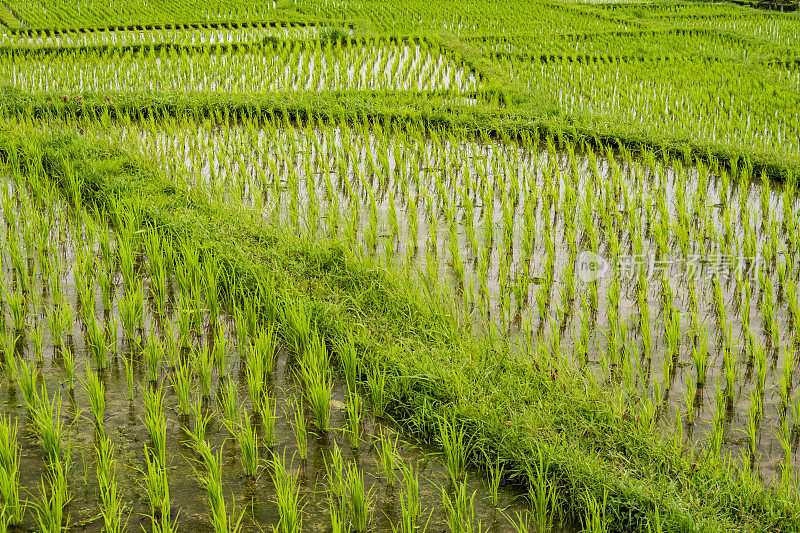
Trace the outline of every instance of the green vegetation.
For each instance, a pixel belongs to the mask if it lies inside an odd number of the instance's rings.
[[[800,530],[796,444],[800,413],[796,357],[800,337],[797,179],[800,174],[800,22],[795,14],[690,2],[623,3],[331,2],[204,3],[195,6],[127,0],[112,6],[44,0],[0,5],[0,71],[7,86],[0,91],[0,173],[2,177],[2,368],[9,390],[0,425],[0,524],[53,531],[97,520],[108,531],[126,531],[129,516],[144,516],[154,531],[173,532],[185,520],[228,533],[252,527],[299,533],[303,523],[330,522],[334,531],[368,531],[377,524],[384,497],[400,502],[385,514],[395,531],[484,531],[488,515],[517,531],[732,531]],[[435,446],[438,473],[421,472],[401,438]],[[265,495],[276,505],[266,521],[259,503]],[[27,413],[32,439],[16,437]],[[188,460],[196,478],[179,475]]]

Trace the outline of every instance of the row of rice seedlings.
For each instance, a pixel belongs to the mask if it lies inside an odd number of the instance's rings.
[[[475,91],[478,84],[475,75],[435,49],[418,44],[402,44],[379,40],[368,40],[351,44],[338,40],[276,41],[222,48],[196,47],[158,47],[97,49],[31,49],[11,59],[7,54],[0,55],[0,70],[13,85],[24,91],[50,91],[67,92],[133,90],[170,91],[180,87],[198,92],[219,91],[234,93],[260,93],[266,91],[307,90],[392,90],[423,91],[451,89],[462,92]]]
[[[18,34],[1,34],[0,44],[24,47],[74,46],[101,46],[105,45],[120,46],[165,44],[182,45],[219,44],[257,41],[269,37],[276,37],[280,39],[291,39],[314,38],[321,34],[326,35],[329,30],[323,27],[313,26],[255,24],[239,27],[206,27],[175,25],[171,27],[145,30],[128,28],[112,29],[101,28],[85,30],[81,29],[67,29],[57,32],[26,32]]]

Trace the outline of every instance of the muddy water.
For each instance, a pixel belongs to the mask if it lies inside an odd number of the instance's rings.
[[[74,328],[64,341],[76,356],[76,388],[70,392],[62,360],[47,328],[46,310],[54,305],[48,284],[34,274],[31,294],[35,295],[15,356],[37,365],[39,386],[46,386],[50,399],[58,398],[61,419],[68,428],[65,439],[71,443],[71,468],[68,475],[71,500],[68,506],[71,530],[101,531],[94,454],[96,439],[88,396],[80,380],[93,365],[79,311],[83,304],[79,301],[71,268],[77,245],[86,246],[85,225],[75,223],[65,206],[52,206],[42,225],[32,221],[43,216],[27,197],[12,193],[15,215],[15,231],[5,212],[2,271],[7,291],[15,291],[17,280],[9,265],[9,243],[39,228],[50,228],[45,254],[58,259],[64,270],[59,282],[67,303],[75,310]],[[145,311],[140,331],[141,343],[131,341],[118,331],[107,368],[100,375],[105,388],[104,430],[115,446],[116,479],[130,514],[128,530],[149,529],[149,507],[143,483],[145,445],[151,441],[143,423],[145,387],[161,387],[165,394],[166,453],[172,510],[181,531],[211,531],[207,495],[194,472],[195,457],[184,431],[193,424],[177,414],[177,400],[167,380],[171,370],[162,358],[158,382],[149,383],[140,346],[154,338],[165,339],[164,327],[159,325],[145,278]],[[347,424],[344,408],[345,392],[337,383],[332,404],[331,431],[319,436],[309,427],[308,460],[294,459],[291,467],[298,473],[303,505],[304,531],[330,531],[325,466],[335,445],[341,448],[345,461],[359,464],[372,495],[375,513],[370,531],[390,531],[400,517],[399,494],[403,484],[399,474],[394,488],[387,486],[377,455],[375,436],[381,432],[396,432],[389,422],[365,414],[362,423],[363,439],[357,448],[352,448],[343,431]],[[244,531],[263,531],[278,523],[275,489],[266,468],[256,480],[242,476],[238,447],[216,412],[207,430],[206,439],[214,451],[222,449],[223,483],[229,509],[245,510]],[[18,384],[9,379],[9,369],[3,366],[0,399],[2,413],[19,424],[19,443],[21,450],[21,491],[23,499],[37,499],[46,461]],[[296,376],[296,364],[282,348],[267,383],[276,411],[276,441],[272,451],[289,459],[298,449],[290,419],[302,391]],[[399,455],[406,464],[417,465],[420,482],[420,496],[424,513],[431,516],[430,531],[445,530],[441,487],[451,491],[442,462],[433,449],[400,441]],[[251,411],[243,361],[239,358],[232,321],[223,314],[217,326],[224,329],[228,344],[228,379],[214,374],[211,397],[203,401],[210,414],[220,406],[219,392],[228,381],[236,387],[241,407]],[[483,476],[471,471],[466,480],[468,491],[475,494],[475,513],[486,531],[512,531],[502,513],[491,505]],[[528,503],[520,489],[509,484],[500,490],[499,508],[510,516],[526,511]],[[117,270],[113,307],[106,311],[98,287],[92,304],[97,317],[120,317],[121,275]],[[176,325],[178,290],[171,279],[167,291],[166,314],[168,321]],[[39,244],[23,247],[31,273],[40,273]],[[36,363],[32,330],[38,323],[43,329],[43,358]],[[197,346],[212,343],[212,327],[207,318],[202,333],[191,341]],[[129,397],[124,360],[134,361],[134,394]],[[30,508],[21,530],[36,528]],[[267,458],[269,451],[261,446],[260,455]],[[99,229],[101,239],[107,230]]]
[[[621,379],[620,361],[608,361],[609,289],[616,278],[621,292],[616,309],[625,334],[624,352],[631,364],[631,385],[648,399],[660,388],[658,419],[665,432],[673,431],[676,412],[684,418],[682,433],[686,444],[704,444],[716,415],[716,391],[724,389],[723,329],[718,322],[712,276],[718,270],[728,329],[735,340],[736,380],[732,400],[725,403],[724,448],[738,454],[748,447],[745,430],[758,372],[748,340],[751,336],[767,350],[763,419],[757,429],[756,451],[766,478],[774,477],[783,451],[776,433],[784,415],[792,429],[791,404],[798,400],[797,365],[794,370],[787,414],[781,405],[779,386],[787,345],[792,343],[797,329],[788,316],[789,303],[798,294],[788,294],[778,272],[784,268],[787,281],[799,279],[797,262],[787,265],[780,251],[793,248],[787,223],[796,218],[800,204],[794,196],[785,199],[780,188],[753,181],[744,187],[724,176],[692,168],[657,158],[650,162],[612,153],[590,154],[559,152],[552,146],[466,140],[456,136],[436,138],[372,124],[325,128],[247,125],[226,128],[211,124],[182,123],[146,128],[119,125],[90,134],[109,137],[156,160],[183,186],[202,188],[209,196],[259,209],[266,221],[291,225],[294,231],[343,239],[399,268],[415,270],[421,279],[451,286],[479,325],[483,316],[502,325],[508,334],[532,350],[540,343],[579,366],[574,340],[580,333],[582,315],[589,324],[588,369],[614,387]],[[653,345],[650,358],[643,354],[636,280],[619,269],[597,281],[598,312],[585,313],[581,301],[589,301],[590,285],[581,280],[577,265],[569,264],[571,241],[567,220],[576,222],[575,252],[590,250],[589,225],[598,231],[598,255],[612,261],[611,233],[620,246],[620,257],[644,254],[645,262],[657,259],[663,265],[648,274],[647,304]],[[664,376],[664,361],[671,358],[666,335],[661,276],[666,275],[681,322],[680,348],[670,375]],[[697,320],[708,328],[709,356],[706,385],[698,390],[692,353],[694,339],[691,287],[697,295]],[[760,310],[765,278],[771,279],[778,338],[773,342]],[[756,266],[762,270],[742,271],[752,288],[749,308],[744,311],[735,271],[744,254],[755,258],[744,267]],[[456,247],[465,267],[463,283],[453,274],[449,209],[454,210]],[[666,254],[658,255],[657,223],[662,209],[670,227]],[[553,286],[541,293],[546,276],[547,234],[554,244]],[[676,231],[684,217],[690,231],[686,247],[681,246]],[[687,420],[686,395],[696,398],[692,424]],[[715,237],[726,233],[725,216],[731,219],[731,242]],[[797,432],[793,432],[791,454],[797,468]],[[634,231],[642,235],[642,252],[634,249]],[[526,228],[526,202],[530,199],[532,225]],[[513,224],[505,238],[504,208]],[[696,239],[697,229],[704,225],[710,238]],[[574,298],[565,290],[570,277],[576,288]],[[584,220],[583,205],[591,200],[591,216]],[[749,239],[755,247],[745,254],[745,241]],[[574,208],[563,200],[574,194]],[[393,232],[392,210],[399,229]],[[759,261],[771,249],[772,259]],[[526,255],[526,240],[533,240]]]

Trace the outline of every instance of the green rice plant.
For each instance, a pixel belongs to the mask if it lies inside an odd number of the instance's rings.
[[[104,531],[108,533],[120,533],[125,531],[129,515],[125,518],[126,509],[116,481],[115,473],[116,467],[112,443],[103,437],[96,447],[96,455],[97,475],[101,502],[100,511],[103,521]]]
[[[609,522],[606,516],[607,502],[607,498],[608,494],[605,488],[602,502],[600,502],[588,491],[583,494],[584,506],[586,510],[583,519],[583,532],[588,533],[608,533]]]
[[[217,368],[219,377],[224,379],[227,375],[227,357],[225,332],[222,327],[217,326],[211,351],[211,358]]]
[[[193,350],[194,360],[194,372],[198,379],[201,394],[203,398],[210,398],[211,392],[211,388],[214,366],[214,360],[211,358],[206,345],[202,346]]]
[[[484,450],[483,452],[485,460],[485,464],[489,475],[488,484],[491,502],[494,507],[497,507],[499,500],[499,488],[505,473],[505,466],[501,461],[499,455],[493,460],[489,457],[487,452]]]
[[[389,399],[388,399],[386,387],[388,378],[386,370],[379,364],[375,363],[367,373],[367,387],[370,393],[370,398],[373,412],[376,417],[380,417],[384,416]]]
[[[361,400],[357,392],[351,391],[348,395],[348,399],[346,407],[347,417],[347,435],[352,448],[357,448],[361,439]]]
[[[270,394],[266,392],[262,395],[260,404],[258,409],[258,413],[261,419],[261,423],[264,434],[263,441],[266,446],[270,448],[274,446],[275,438],[275,424],[276,418],[270,400]]]
[[[312,333],[312,326],[306,305],[301,301],[287,302],[281,311],[282,332],[287,344],[294,353],[298,354],[302,353],[305,348],[310,345]]]
[[[557,487],[548,477],[548,467],[545,463],[545,457],[540,447],[538,450],[538,461],[534,458],[534,463],[526,466],[529,485],[529,496],[531,501],[532,511],[535,526],[535,530],[540,533],[544,533],[552,528],[552,517],[555,512],[558,501]]]
[[[247,381],[249,394],[254,407],[256,409],[260,408],[261,399],[265,392],[266,372],[263,352],[254,346],[250,346],[248,353],[246,377]]]
[[[401,461],[401,469],[403,474],[404,488],[400,495],[402,523],[403,525],[401,531],[410,533],[416,530],[420,525],[421,509],[418,474],[412,465],[408,465]],[[427,524],[422,530],[427,529]]]
[[[368,490],[365,488],[363,476],[357,464],[351,464],[347,467],[347,491],[350,497],[347,501],[347,505],[350,517],[352,530],[360,533],[368,530],[369,524],[371,523],[373,511],[372,506],[372,496],[371,489]]]
[[[302,402],[296,402],[294,406],[294,413],[292,425],[297,445],[297,451],[301,460],[306,460],[308,449],[308,441],[306,424],[303,405]]]
[[[127,357],[122,356],[123,362],[125,368],[126,382],[129,399],[131,402],[135,395],[135,385],[136,383],[134,373],[134,364],[133,356],[131,355]]]
[[[172,533],[177,531],[177,524],[178,516],[171,520],[171,505],[166,466],[155,456],[146,452],[145,456],[144,485],[150,508],[150,518],[152,522],[154,532],[163,533]]]
[[[304,506],[300,504],[300,490],[296,473],[291,473],[293,466],[291,464],[288,471],[284,465],[284,460],[276,455],[271,460],[272,468],[271,472],[276,491],[276,497],[275,502],[278,506],[279,516],[278,526],[274,528],[276,532],[285,533],[300,533],[302,529],[302,510]]]
[[[471,495],[467,496],[466,482],[463,480],[454,485],[454,495],[451,497],[446,490],[442,487],[442,498],[446,521],[452,533],[471,533],[475,531],[481,532],[481,528],[480,523],[475,529],[475,515],[474,504],[475,492]]]
[[[71,313],[69,306],[59,304],[48,308],[47,313],[47,322],[50,335],[53,346],[57,348],[62,346],[66,323],[64,316],[65,313]]]
[[[59,394],[50,402],[47,392],[46,385],[42,383],[40,394],[36,401],[36,408],[32,414],[38,437],[50,465],[60,464],[64,457],[63,453],[62,438],[65,429],[64,424],[65,423],[61,416],[61,402]]]
[[[513,528],[514,533],[528,533],[528,526],[527,517],[522,513],[518,511],[515,519],[510,518],[503,513],[503,515]]]
[[[326,476],[328,480],[330,495],[331,499],[336,502],[336,506],[340,512],[344,512],[346,508],[347,490],[345,481],[346,477],[344,467],[344,461],[338,444],[334,441],[329,460],[325,462]]]
[[[87,365],[86,372],[86,380],[82,382],[89,398],[92,414],[92,421],[101,440],[105,435],[103,426],[103,422],[106,404],[105,403],[105,390],[104,385],[97,374]]]
[[[14,325],[14,329],[18,334],[26,329],[28,307],[27,305],[27,301],[24,294],[18,291],[12,291],[6,293],[5,299],[8,305]]]
[[[337,344],[336,352],[342,369],[346,379],[347,386],[349,391],[354,391],[358,381],[359,374],[358,367],[359,365],[357,352],[352,335],[348,335]]]
[[[258,329],[253,341],[251,349],[255,349],[260,355],[263,369],[265,374],[271,372],[274,366],[277,353],[277,345],[274,328],[271,326]]]
[[[348,533],[348,525],[345,516],[345,510],[336,505],[336,499],[331,495],[329,495],[328,502],[328,506],[331,523],[331,527],[330,529],[331,533]]]
[[[149,383],[158,383],[158,376],[159,366],[164,350],[163,346],[156,336],[152,336],[148,341],[144,351],[144,356]]]
[[[460,482],[461,477],[464,473],[472,444],[472,439],[467,437],[467,431],[465,425],[461,423],[454,417],[441,417],[438,422],[439,433],[438,438],[443,450],[445,460],[445,464],[451,483],[455,485]]]
[[[56,464],[52,464],[48,467],[47,482],[43,479],[40,486],[40,498],[33,503],[37,530],[43,533],[60,533],[68,528],[69,516],[65,514],[65,509],[70,500],[67,490],[67,477],[59,460]]]
[[[172,388],[178,399],[178,408],[180,416],[189,416],[192,412],[192,391],[191,370],[190,363],[186,362],[181,362],[169,376],[170,381]]]
[[[395,470],[398,459],[397,450],[397,441],[399,437],[396,434],[393,441],[391,435],[387,435],[388,432],[381,428],[379,435],[379,440],[380,446],[378,450],[380,460],[384,475],[387,481],[388,487],[393,487],[395,482]]]
[[[692,356],[694,363],[696,373],[696,377],[698,385],[701,386],[705,384],[707,366],[708,362],[708,348],[707,329],[701,326],[700,331],[696,333],[697,341],[693,349]]]
[[[38,399],[37,390],[37,381],[39,373],[36,369],[35,364],[28,364],[23,357],[16,363],[16,368],[12,367],[12,371],[18,378],[20,386],[28,411],[31,412],[37,408],[36,403]]]
[[[140,326],[144,309],[144,300],[142,283],[140,281],[136,283],[132,283],[125,282],[126,290],[125,290],[120,311],[122,319],[123,328],[128,340],[132,342],[140,342],[136,331]]]
[[[221,384],[218,401],[219,405],[218,409],[223,418],[223,422],[233,436],[236,432],[237,424],[239,423],[238,396],[238,389],[233,381],[229,380]]]
[[[145,414],[143,420],[144,425],[147,430],[150,437],[153,453],[159,460],[161,465],[165,464],[166,450],[166,423],[163,413],[163,395],[161,387],[145,387],[144,394]]]
[[[794,368],[794,362],[795,356],[791,344],[785,348],[783,355],[782,376],[780,386],[780,393],[784,407],[788,407],[791,396],[792,379]]]
[[[87,332],[87,339],[93,359],[99,372],[105,370],[108,363],[108,355],[109,347],[105,336],[102,331],[92,309],[88,323],[86,324]]]
[[[12,330],[1,329],[0,333],[4,334],[2,335],[2,348],[4,356],[4,362],[7,369],[9,380],[14,380],[14,374],[13,370],[15,365],[16,357],[16,346],[19,336],[14,334]]]
[[[61,350],[62,361],[62,365],[67,378],[68,388],[71,393],[74,391],[75,375],[76,362],[73,351],[68,347],[64,346]]]
[[[0,502],[3,506],[0,510],[0,525],[7,527],[20,525],[25,515],[25,503],[20,498],[20,450],[17,439],[17,421],[12,422],[5,414],[0,414]]]
[[[724,350],[724,361],[726,385],[726,394],[729,401],[733,401],[734,397],[738,365],[735,348],[734,348]]]
[[[211,523],[216,533],[237,533],[241,531],[244,514],[240,514],[238,519],[232,519],[228,516],[223,491],[220,465],[222,450],[218,451],[217,456],[213,455],[206,445],[200,453],[205,467],[205,472],[201,477],[201,481],[205,486],[208,496],[211,509]],[[235,516],[235,509],[232,509],[232,515]]]
[[[43,363],[43,331],[42,322],[37,321],[35,325],[31,331],[32,335],[31,335],[33,343],[34,354],[34,358],[38,365]]]
[[[317,335],[313,335],[303,354],[299,374],[304,386],[305,392],[304,396],[315,417],[314,422],[320,432],[327,432],[330,422],[330,414],[332,394],[332,383],[329,373],[327,351],[323,342]]]
[[[237,436],[241,452],[241,458],[244,475],[251,478],[257,478],[259,466],[258,442],[257,431],[252,425],[249,414],[243,409],[241,415],[241,421],[238,426]]]

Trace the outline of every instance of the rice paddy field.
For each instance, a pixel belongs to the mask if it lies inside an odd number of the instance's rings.
[[[800,73],[800,20],[790,4],[782,12],[727,3],[388,1],[114,2],[44,0],[0,5],[0,531],[393,532],[800,532],[800,263]]]

